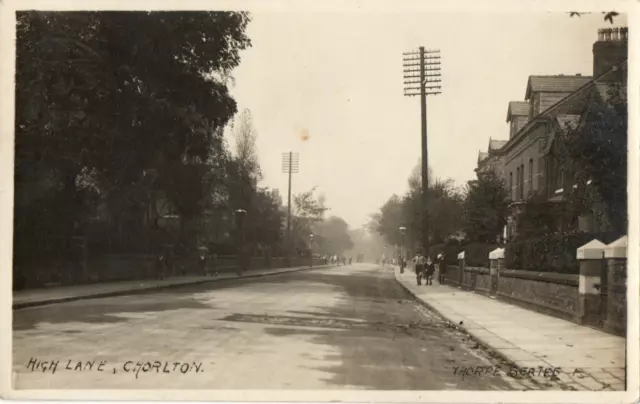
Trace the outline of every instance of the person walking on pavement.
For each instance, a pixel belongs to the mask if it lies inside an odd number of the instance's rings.
[[[167,264],[166,255],[163,250],[161,251],[157,259],[156,266],[156,274],[158,279],[163,280],[165,276]]]
[[[432,285],[432,281],[433,275],[435,271],[435,264],[432,260],[430,256],[427,260],[426,265],[426,285]]]
[[[204,246],[202,246],[198,248],[198,258],[199,268],[202,276],[207,276],[208,274],[208,270],[207,266],[208,260],[208,249]]]
[[[438,265],[438,278],[439,284],[444,285],[445,283],[445,278],[446,266],[444,258],[445,258],[444,254],[442,253],[438,255],[438,261],[437,259]]]
[[[211,264],[210,266],[213,272],[214,277],[219,275],[218,268],[218,257],[216,253],[213,253],[211,256]]]
[[[414,265],[416,277],[417,285],[419,286],[421,285],[421,281],[424,276],[425,266],[426,261],[424,256],[422,255],[421,250],[417,250],[417,253],[413,260],[414,261]]]

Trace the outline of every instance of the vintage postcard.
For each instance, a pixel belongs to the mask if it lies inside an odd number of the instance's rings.
[[[2,234],[1,395],[7,399],[408,402],[637,402],[639,397],[638,156],[638,3],[624,2],[539,2],[245,1],[5,1],[1,3],[0,86]]]

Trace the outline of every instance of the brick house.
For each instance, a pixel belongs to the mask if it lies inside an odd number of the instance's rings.
[[[563,204],[567,188],[571,186],[572,172],[571,167],[565,167],[556,156],[554,144],[559,135],[572,131],[578,133],[581,125],[586,125],[589,114],[590,105],[605,100],[608,86],[612,81],[626,80],[627,28],[599,29],[599,37],[593,48],[593,76],[570,75],[530,76],[527,83],[524,101],[512,101],[508,103],[507,118],[509,125],[509,139],[501,144],[491,139],[488,152],[479,154],[477,171],[492,167],[504,180],[510,194],[511,212],[505,232],[507,240],[515,234],[519,215],[526,201],[535,194],[545,196],[549,202]],[[590,231],[598,227],[592,218],[582,218],[578,221],[580,229]],[[565,229],[566,225],[559,217],[556,224],[558,230]]]

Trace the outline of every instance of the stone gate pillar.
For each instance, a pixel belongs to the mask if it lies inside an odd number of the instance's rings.
[[[604,250],[604,255],[608,280],[607,285],[607,293],[606,318],[604,324],[605,329],[610,332],[620,335],[625,335],[626,331],[627,311],[627,301],[626,297],[627,283],[627,244],[628,242],[627,235],[607,245]]]
[[[601,301],[600,297],[601,275],[602,267],[604,263],[604,252],[605,244],[595,239],[577,249],[577,258],[579,261],[579,291],[578,314],[577,322],[581,324],[599,327],[601,322]]]
[[[458,277],[459,285],[460,288],[463,288],[464,284],[464,270],[466,265],[465,260],[465,251],[463,251],[458,254],[459,273]]]
[[[490,296],[493,297],[497,296],[500,269],[504,267],[504,249],[500,248],[497,248],[489,253],[490,267]]]

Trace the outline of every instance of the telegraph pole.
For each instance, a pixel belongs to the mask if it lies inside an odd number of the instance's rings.
[[[288,173],[288,205],[287,228],[287,266],[291,266],[292,237],[291,234],[291,200],[292,178],[292,173],[298,173],[299,169],[299,158],[298,153],[287,152],[289,153],[283,153],[282,158],[282,169],[283,173]]]
[[[403,53],[404,93],[405,96],[420,96],[421,106],[421,135],[422,157],[422,217],[423,227],[422,236],[424,255],[428,257],[429,251],[429,229],[428,206],[428,148],[427,125],[427,106],[426,101],[427,95],[434,95],[441,94],[440,54],[440,50],[426,50],[421,46],[418,51]]]

